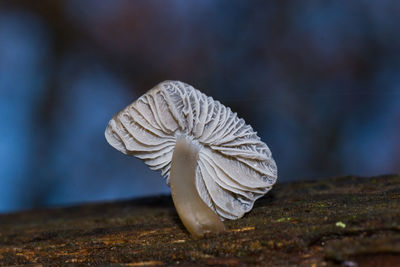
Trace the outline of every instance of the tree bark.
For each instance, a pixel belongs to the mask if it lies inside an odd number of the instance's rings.
[[[195,266],[220,265],[224,266],[247,265],[272,266],[330,266],[340,264],[351,266],[394,266],[400,264],[400,176],[391,175],[371,178],[362,178],[353,176],[278,184],[264,197],[257,201],[252,211],[239,220],[225,222],[227,232],[195,240],[191,237],[181,223],[175,210],[170,196],[166,196],[138,199],[130,201],[100,204],[89,204],[71,207],[36,210],[0,216],[0,266],[27,264],[35,266],[58,266],[70,263],[80,265],[145,266],[176,265]]]

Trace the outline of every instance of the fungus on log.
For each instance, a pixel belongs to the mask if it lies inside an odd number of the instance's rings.
[[[267,145],[259,139],[255,131],[227,107],[209,97],[187,84],[177,81],[167,81],[159,84],[114,116],[110,121],[106,129],[105,136],[110,145],[125,154],[133,155],[141,159],[153,170],[160,170],[170,186],[175,207],[184,225],[194,237],[200,237],[207,233],[215,233],[225,230],[222,220],[240,218],[252,209],[254,202],[269,191],[277,180],[277,168]]]

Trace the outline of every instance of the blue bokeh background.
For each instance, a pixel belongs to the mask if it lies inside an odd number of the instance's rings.
[[[199,1],[173,0],[159,1],[99,0],[29,1],[0,1],[0,213],[47,206],[129,198],[170,192],[160,174],[149,170],[140,160],[123,155],[109,146],[104,139],[104,131],[109,119],[117,112],[159,82],[174,79],[186,82],[228,105],[250,124],[270,147],[277,162],[280,182],[352,174],[368,176],[400,172],[400,33],[400,2],[395,0],[369,1],[259,1],[205,0]]]

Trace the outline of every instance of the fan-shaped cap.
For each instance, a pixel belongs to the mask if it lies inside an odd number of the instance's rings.
[[[169,185],[169,173],[174,146],[178,138],[186,138],[199,148],[199,157],[196,172],[196,188],[203,201],[223,219],[238,219],[253,208],[254,201],[269,191],[277,178],[277,168],[267,145],[261,141],[253,129],[227,107],[209,97],[187,84],[177,81],[166,81],[159,84],[113,117],[107,127],[105,134],[107,141],[116,149],[126,154],[133,155],[141,159],[153,170],[160,170]]]

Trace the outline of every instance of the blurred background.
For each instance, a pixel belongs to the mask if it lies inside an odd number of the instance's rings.
[[[400,0],[367,1],[309,1],[157,0],[138,1],[120,0],[48,0],[38,1],[2,0],[0,6],[0,213],[49,206],[122,199],[165,193],[169,190],[160,174],[149,170],[140,160],[121,154],[106,143],[104,131],[109,119],[117,112],[161,81],[175,79],[187,82],[230,107],[250,124],[271,149],[278,166],[279,182],[306,179],[321,179],[331,176],[352,174],[366,176],[400,172],[400,16]]]

